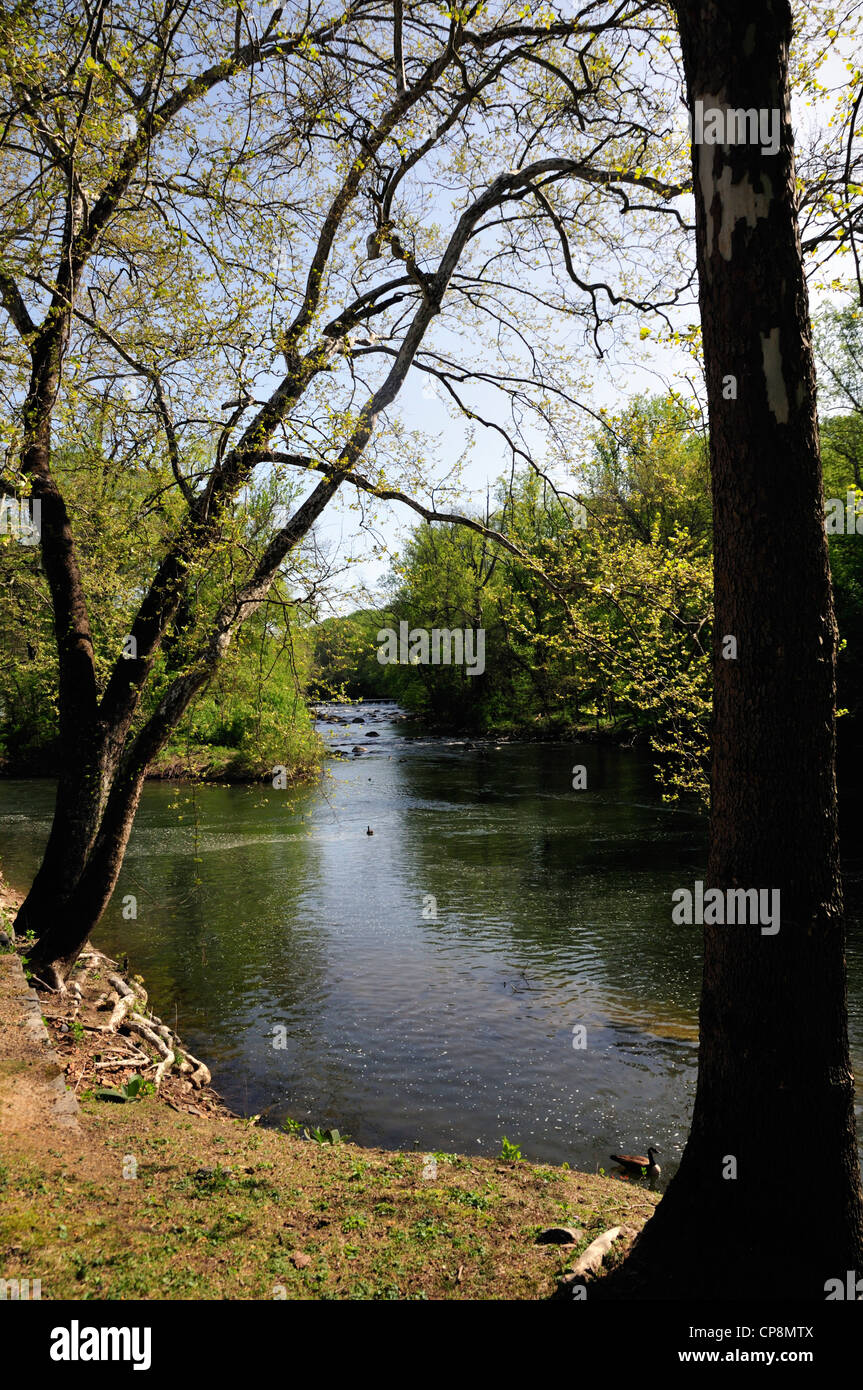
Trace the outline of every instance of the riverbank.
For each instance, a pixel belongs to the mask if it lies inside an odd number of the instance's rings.
[[[516,744],[544,743],[557,744],[585,743],[628,747],[649,745],[650,731],[598,716],[589,722],[574,724],[553,715],[543,718],[538,717],[527,723],[505,721],[481,726],[457,720],[438,720],[428,713],[413,712],[399,708],[398,719],[405,724],[406,737],[460,737],[477,746],[509,743]],[[383,701],[369,696],[347,702],[343,708],[361,711],[364,706],[378,708],[394,701]],[[342,719],[328,713],[323,719],[343,723],[362,722],[355,719]],[[324,706],[330,711],[336,707],[331,701]]]
[[[485,1158],[361,1148],[332,1133],[310,1137],[261,1128],[254,1118],[233,1116],[209,1085],[195,1086],[187,1074],[167,1072],[157,1091],[128,1085],[133,1075],[152,1077],[161,1059],[138,1034],[131,1041],[148,1059],[115,1061],[130,1039],[99,1031],[99,974],[88,969],[81,997],[40,995],[41,1008],[68,1087],[78,1097],[78,1126],[62,1135],[41,1123],[8,1129],[0,1137],[0,1278],[41,1278],[41,1298],[270,1299],[276,1298],[441,1299],[547,1298],[554,1295],[587,1247],[608,1228],[625,1227],[605,1264],[617,1263],[653,1209],[658,1197],[637,1184],[508,1157]],[[135,1092],[126,1099],[98,1099],[97,1090],[123,1088]],[[551,1227],[566,1244],[537,1243],[537,1236]],[[5,1034],[14,1037],[14,1020],[0,1018]],[[4,893],[6,914],[14,909],[14,894]]]
[[[271,782],[273,774],[272,766],[250,765],[247,757],[234,748],[220,745],[199,744],[180,750],[170,747],[162,751],[148,768],[146,780],[228,784],[258,784]],[[0,778],[56,778],[58,754],[48,749],[41,749],[18,759],[0,758]],[[314,756],[285,766],[284,783],[286,787],[300,786],[314,781],[322,771],[323,750],[320,746]]]
[[[182,1117],[151,1097],[120,1107],[82,1099],[78,1135],[62,1140],[36,1134],[16,1143],[2,1142],[0,1240],[3,1278],[41,1277],[43,1299],[274,1299],[541,1299],[553,1296],[578,1255],[603,1231],[622,1224],[639,1229],[653,1209],[654,1195],[606,1178],[524,1163],[438,1154],[432,1171],[425,1155],[316,1143],[259,1128],[249,1121],[210,1116]],[[537,1233],[560,1225],[572,1228],[574,1243],[563,1246],[536,1244]]]
[[[649,733],[618,726],[608,720],[573,727],[553,718],[524,725],[505,724],[480,730],[470,726],[443,723],[399,710],[391,722],[404,724],[406,737],[422,739],[433,737],[464,739],[467,747],[497,747],[507,744],[541,744],[564,745],[574,743],[630,747],[649,744]],[[231,746],[198,743],[179,746],[173,743],[159,753],[147,770],[147,780],[208,784],[251,785],[271,782],[274,771],[270,765],[250,763],[248,755]],[[16,756],[0,756],[0,779],[55,778],[60,750],[47,745]],[[317,716],[322,725],[344,725],[347,733],[363,738],[363,707],[380,708],[378,700],[347,700],[341,707],[333,703],[309,706],[314,719],[319,708],[329,711]],[[318,779],[328,759],[339,755],[318,739],[311,755],[284,765],[284,788],[299,787]],[[337,707],[345,711],[343,715],[332,713]]]

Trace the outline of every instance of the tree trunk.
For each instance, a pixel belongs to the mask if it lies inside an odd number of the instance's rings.
[[[122,867],[146,774],[145,767],[117,774],[93,844],[74,889],[63,902],[59,911],[47,921],[35,945],[28,953],[28,966],[38,980],[53,989],[63,991],[66,980],[90,934],[101,918],[111,898]],[[171,731],[166,730],[163,743]]]
[[[39,936],[62,911],[77,882],[97,832],[106,787],[97,751],[63,747],[52,825],[41,863],[16,917],[16,932],[21,935],[32,932]]]
[[[18,932],[35,931],[38,935],[74,887],[96,833],[107,790],[104,741],[96,727],[97,695],[92,636],[70,522],[65,502],[51,474],[51,437],[54,406],[59,388],[62,359],[69,328],[69,311],[52,305],[43,328],[32,346],[32,364],[28,395],[23,409],[24,437],[20,470],[30,481],[33,499],[40,505],[41,557],[52,598],[58,656],[60,761],[54,819],[42,863],[15,921]]]
[[[708,887],[776,889],[781,893],[779,933],[765,934],[758,925],[706,925],[698,1083],[692,1127],[679,1170],[630,1259],[603,1291],[612,1296],[825,1299],[825,1281],[863,1272],[863,1220],[847,1031],[844,929],[839,874],[834,764],[835,657],[837,643],[825,537],[813,359],[796,205],[788,78],[791,14],[786,0],[755,5],[749,0],[677,4],[690,108],[775,110],[780,148],[771,155],[759,143],[693,144],[698,274],[710,418],[715,547],[714,719]]]
[[[147,722],[119,754],[128,730],[126,724],[104,730],[103,746],[111,751],[110,769],[106,768],[98,825],[71,892],[64,896],[53,916],[46,917],[34,946],[28,951],[28,964],[40,982],[60,991],[91,931],[95,928],[109,902],[121,870],[147,769],[181,720],[191,702],[210,679],[238,630],[265,599],[286,555],[299,544],[342,484],[341,474],[321,480],[281,530],[271,540],[246,584],[231,593],[221,608],[212,633],[187,670],[176,676]]]

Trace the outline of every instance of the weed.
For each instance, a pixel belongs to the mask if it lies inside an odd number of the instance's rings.
[[[452,1201],[476,1210],[486,1210],[491,1205],[493,1198],[489,1195],[474,1191],[455,1189],[449,1194]]]
[[[506,1136],[503,1136],[499,1158],[503,1161],[522,1161],[522,1152],[518,1145],[510,1143]]]
[[[310,1139],[321,1145],[330,1145],[335,1146],[343,1143],[348,1136],[342,1137],[338,1129],[305,1128],[303,1132],[306,1138]]]
[[[153,1082],[145,1081],[139,1074],[133,1074],[121,1088],[96,1088],[84,1093],[84,1098],[116,1102],[124,1102],[142,1099],[145,1096],[154,1094],[155,1088]]]

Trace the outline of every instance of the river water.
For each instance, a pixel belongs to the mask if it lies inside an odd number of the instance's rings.
[[[491,1154],[507,1135],[526,1158],[608,1169],[610,1152],[660,1146],[664,1181],[676,1167],[688,1125],[695,1080],[700,941],[698,928],[671,925],[671,893],[704,875],[705,819],[661,804],[645,752],[594,745],[493,744],[410,736],[394,706],[322,707],[322,733],[342,751],[318,786],[281,791],[259,786],[198,786],[147,782],[117,892],[93,940],[144,976],[152,1006],[212,1068],[215,1086],[235,1109],[278,1123],[289,1117],[338,1130],[362,1144]],[[4,872],[13,886],[25,890],[49,829],[54,787],[48,780],[0,781],[0,831]],[[863,1070],[863,959],[859,922],[851,913],[851,1040],[858,1074]],[[587,789],[572,790],[574,765],[587,769]],[[123,899],[137,899],[137,919],[123,920]]]

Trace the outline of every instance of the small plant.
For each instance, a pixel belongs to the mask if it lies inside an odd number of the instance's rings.
[[[83,1041],[85,1035],[85,1031],[80,1019],[74,1018],[70,1024],[70,1032],[75,1041],[79,1042]]]
[[[518,1145],[510,1143],[506,1136],[503,1135],[499,1157],[502,1161],[522,1161],[522,1152]]]
[[[451,1235],[451,1229],[446,1222],[432,1217],[427,1217],[412,1223],[409,1234],[418,1242],[427,1243],[440,1238],[445,1238]]]
[[[303,1132],[306,1137],[321,1145],[336,1145],[340,1144],[344,1141],[338,1129],[305,1128]]]
[[[155,1085],[151,1082],[146,1080],[137,1074],[133,1074],[125,1085],[121,1089],[128,1099],[133,1099],[140,1098],[146,1095],[154,1094],[155,1090]]]
[[[195,1171],[192,1176],[192,1180],[199,1192],[211,1195],[215,1193],[233,1189],[235,1182],[232,1170],[218,1163],[214,1168],[201,1168]]]
[[[147,1095],[153,1094],[155,1090],[154,1083],[144,1080],[139,1074],[133,1074],[121,1088],[97,1088],[85,1094],[95,1099],[120,1103],[140,1099]]]
[[[449,1196],[452,1201],[476,1210],[487,1210],[493,1199],[490,1195],[473,1190],[454,1189]]]
[[[304,1128],[301,1122],[290,1117],[286,1117],[281,1124],[281,1129],[285,1132],[298,1137],[303,1134]]]

